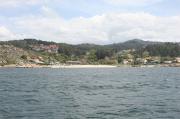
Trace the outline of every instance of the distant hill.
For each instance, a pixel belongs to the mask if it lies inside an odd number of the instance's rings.
[[[158,42],[146,41],[139,39],[134,39],[124,42],[120,43],[116,43],[112,44],[104,45],[91,44],[87,43],[75,45],[63,43],[60,43],[45,41],[33,39],[24,39],[22,40],[16,40],[0,42],[0,44],[12,45],[16,47],[26,49],[31,50],[31,47],[29,46],[36,45],[41,45],[39,44],[48,45],[58,45],[59,47],[59,51],[62,52],[67,52],[67,54],[71,54],[72,53],[76,55],[83,55],[88,51],[94,49],[106,49],[111,50],[115,52],[118,52],[123,50],[132,49],[141,49],[147,47],[149,45],[154,45],[163,44],[166,42]],[[71,53],[68,53],[69,52]]]
[[[45,45],[56,44],[55,42],[49,42],[40,40],[32,39],[25,39],[21,40],[17,40],[5,41],[1,41],[0,44],[3,45],[3,44],[8,45],[12,45],[16,47],[28,49],[30,45],[34,45],[43,44]]]
[[[70,44],[62,43],[51,42],[33,39],[23,39],[23,40],[1,41],[0,44],[0,64],[10,64],[20,62],[26,62],[26,57],[30,59],[31,60],[40,60],[40,62],[48,63],[53,62],[60,62],[64,63],[69,60],[81,60],[86,63],[95,63],[93,62],[113,64],[117,61],[117,57],[120,52],[124,50],[130,50],[130,49],[134,52],[129,53],[128,56],[134,56],[132,57],[142,58],[145,54],[154,57],[154,56],[163,57],[179,57],[180,55],[180,43],[155,42],[140,40],[142,39],[135,39],[120,43],[116,43],[112,44],[104,45],[91,44],[87,43],[75,45]]]
[[[84,43],[84,44],[73,45],[64,43],[58,43],[45,41],[33,39],[25,39],[23,40],[17,40],[2,42],[0,42],[0,44],[4,44],[13,45],[16,47],[28,49],[30,45],[40,45],[38,44],[50,45],[55,44],[60,46],[60,48],[67,48],[71,49],[78,50],[86,51],[91,49],[104,48],[112,49],[116,51],[119,51],[129,49],[136,49],[146,47],[148,45],[156,44],[160,44],[162,42],[158,42],[144,41],[139,39],[135,39],[120,43],[116,43],[107,45],[100,45]]]
[[[132,39],[134,40],[130,40],[122,43],[118,43],[107,45],[105,46],[113,49],[116,51],[118,51],[130,49],[137,49],[146,47],[148,45],[156,44],[160,44],[160,42],[157,42],[145,41],[138,39]]]

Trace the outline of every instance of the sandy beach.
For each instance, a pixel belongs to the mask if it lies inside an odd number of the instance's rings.
[[[114,68],[118,66],[113,65],[53,65],[55,66],[50,66],[50,68]]]
[[[0,66],[0,68],[109,68],[124,67],[180,67],[180,65],[178,62],[177,64],[173,64],[169,65],[171,64],[167,64],[151,65],[139,65],[135,66],[129,65],[39,65],[33,64],[19,65],[11,64],[13,65],[8,65]]]

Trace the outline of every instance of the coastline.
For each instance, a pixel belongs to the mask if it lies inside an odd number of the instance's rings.
[[[0,68],[53,68],[51,69],[58,68],[115,68],[119,66],[114,65],[25,65],[21,66],[13,65],[6,65],[4,66],[0,66]]]
[[[146,67],[144,68],[148,67],[146,68],[161,67],[180,67],[180,63],[176,64],[165,64],[149,65],[40,65],[34,64],[20,65],[22,66],[14,64],[10,65],[8,65],[0,66],[0,68],[53,68],[51,69],[58,68],[112,68],[125,67],[123,68],[130,67]]]
[[[53,65],[55,66],[50,66],[50,68],[114,68],[118,66],[115,65]]]

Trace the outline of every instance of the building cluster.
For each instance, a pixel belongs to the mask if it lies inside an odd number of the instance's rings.
[[[42,44],[38,45],[35,45],[29,46],[33,49],[31,50],[37,51],[41,51],[51,53],[58,53],[59,46],[57,45],[47,45]]]
[[[123,50],[123,51],[118,54],[120,55],[122,59],[120,63],[126,65],[150,65],[165,64],[171,64],[180,63],[180,57],[176,57],[172,58],[173,57],[165,58],[158,56],[149,56],[148,54],[142,57],[135,57],[133,54],[134,51],[132,50]]]

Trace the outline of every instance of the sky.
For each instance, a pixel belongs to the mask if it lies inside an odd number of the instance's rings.
[[[180,42],[180,0],[0,0],[0,41],[13,40],[28,38],[33,38],[48,41],[54,41],[60,43],[65,43],[76,44],[85,43],[106,44],[123,42],[128,40],[135,39],[140,39],[148,41],[178,42]]]

